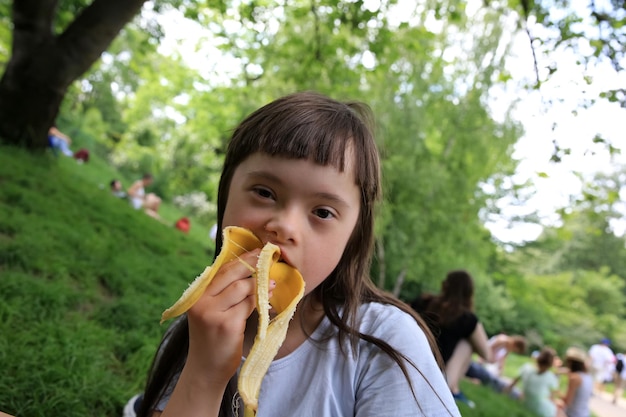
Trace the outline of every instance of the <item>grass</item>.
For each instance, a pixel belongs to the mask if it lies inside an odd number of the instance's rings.
[[[205,240],[177,231],[166,218],[162,224],[109,195],[107,188],[101,190],[97,181],[105,183],[116,173],[95,158],[89,164],[79,165],[70,158],[56,158],[48,154],[32,155],[21,150],[2,146],[0,150],[0,345],[1,376],[0,381],[0,410],[19,416],[120,416],[125,400],[141,389],[150,361],[166,325],[158,325],[161,311],[175,301],[186,286],[212,259],[213,247],[205,232],[198,232]],[[179,215],[173,207],[167,207],[172,218]]]
[[[109,195],[107,186],[109,179],[121,176],[105,162],[94,156],[88,164],[80,165],[70,158],[56,158],[48,154],[33,155],[19,149],[0,146],[0,334],[0,410],[19,417],[70,416],[120,417],[125,402],[142,388],[150,362],[166,326],[159,326],[161,312],[175,301],[186,286],[212,259],[213,245],[207,237],[209,225],[200,225],[192,219],[192,234],[186,235],[173,228],[173,222],[183,214],[165,201],[162,223],[130,208],[128,204]],[[476,410],[459,405],[463,417],[528,417],[521,405],[484,387],[463,383],[463,389],[477,404]]]

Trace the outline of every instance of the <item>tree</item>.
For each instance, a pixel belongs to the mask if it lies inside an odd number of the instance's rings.
[[[121,29],[139,12],[145,0],[96,0],[82,9],[64,31],[57,35],[54,31],[54,25],[57,14],[58,0],[14,0],[12,10],[13,33],[12,53],[0,82],[0,138],[8,142],[35,149],[46,147],[46,132],[54,122],[60,106],[70,84],[89,69],[116,37]],[[78,2],[72,5],[77,8],[82,4]]]
[[[626,65],[626,24],[626,10],[624,0],[593,1],[551,0],[510,0],[504,3],[492,1],[484,3],[507,14],[512,12],[517,19],[517,27],[526,33],[534,61],[534,74],[528,86],[543,95],[547,86],[552,85],[552,97],[543,97],[546,110],[555,104],[564,100],[573,90],[577,92],[576,104],[572,104],[571,112],[574,114],[599,102],[607,102],[626,110],[626,89],[623,82],[622,74]],[[570,144],[553,141],[554,145],[552,160],[558,162],[569,153]],[[605,144],[610,153],[619,152],[609,139],[598,135],[589,138],[589,142]],[[573,67],[563,63],[562,55],[571,56]],[[617,81],[610,85],[600,82],[599,78],[613,78]],[[563,85],[563,81],[558,81],[564,74],[568,74],[566,78],[567,86]],[[554,120],[553,131],[560,125],[560,121]],[[597,84],[604,85],[601,91],[597,91]]]
[[[8,49],[2,43],[7,31],[8,0],[4,0],[0,5],[0,64],[6,67],[0,83],[0,138],[6,142],[36,148],[45,146],[45,132],[56,116],[68,86],[79,77],[93,64],[125,25],[139,12],[146,0],[13,0],[12,5],[12,51],[7,62]],[[483,7],[495,9],[500,14],[512,13],[519,17],[519,27],[527,32],[534,49],[537,76],[535,88],[544,83],[558,70],[553,64],[540,60],[544,56],[549,62],[556,48],[572,47],[583,65],[607,62],[617,71],[623,70],[625,33],[623,0],[599,3],[593,2],[586,8],[572,7],[569,0],[541,1],[512,0],[508,2],[485,2]],[[397,4],[396,0],[381,1],[376,11],[362,1],[322,0],[299,2],[255,1],[209,0],[198,2],[186,0],[155,0],[151,3],[157,13],[164,3],[183,11],[185,15],[205,24],[215,24],[207,10],[215,9],[224,15],[237,7],[250,25],[266,18],[268,11],[276,10],[279,16],[288,6],[310,10],[314,18],[305,23],[316,27],[312,39],[291,43],[294,48],[306,46],[313,48],[312,63],[328,52],[320,48],[328,34],[320,24],[320,15],[331,13],[340,28],[338,45],[348,53],[355,50],[352,41],[367,32],[367,22],[373,22],[372,17],[383,15]],[[428,19],[454,20],[465,14],[465,3],[455,0],[448,2],[417,2],[414,10],[421,10]],[[248,72],[247,82],[259,76],[254,71],[256,58],[266,46],[263,39],[253,37],[246,40],[256,44],[256,48],[248,48],[241,61]],[[615,88],[603,92],[598,98],[626,106],[626,95],[623,88]],[[343,67],[337,66],[321,70],[319,81],[338,75],[335,70]],[[587,84],[593,80],[586,72],[581,71]],[[555,151],[556,157],[561,149],[557,147]]]

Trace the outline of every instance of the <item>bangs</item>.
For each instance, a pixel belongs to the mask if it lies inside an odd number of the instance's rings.
[[[330,103],[326,100],[310,100],[317,95],[307,94],[307,99],[274,102],[271,111],[256,111],[235,131],[231,145],[231,155],[237,155],[241,160],[256,152],[262,152],[269,155],[297,159],[309,159],[319,165],[330,165],[341,171],[345,168],[346,151],[350,148],[359,148],[359,144],[354,142],[363,142],[366,132],[363,126],[363,122],[349,105],[341,103]]]
[[[325,166],[330,165],[340,171],[344,171],[347,148],[351,148],[350,144],[354,135],[351,128],[340,120],[329,120],[319,121],[303,119],[291,125],[284,124],[276,126],[269,126],[256,141],[259,151],[269,155],[297,159],[308,159],[317,164]]]

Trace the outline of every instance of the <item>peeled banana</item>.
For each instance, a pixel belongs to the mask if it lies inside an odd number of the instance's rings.
[[[263,244],[254,234],[245,228],[231,226],[225,228],[223,234],[223,246],[213,265],[206,268],[190,285],[175,304],[163,312],[161,322],[184,313],[199,299],[221,266],[225,263],[237,258],[242,254],[256,248],[262,248],[254,273],[257,282],[257,294],[258,330],[253,345],[239,373],[238,388],[245,407],[244,413],[246,417],[255,415],[258,407],[258,398],[262,380],[285,338],[289,322],[293,316],[297,305],[304,293],[304,281],[298,270],[287,264],[280,262],[280,248],[272,243]],[[269,300],[268,298],[270,276],[277,283],[272,296]],[[270,320],[269,313],[271,307],[277,315]]]

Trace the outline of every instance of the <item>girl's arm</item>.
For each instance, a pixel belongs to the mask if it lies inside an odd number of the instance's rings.
[[[206,380],[206,376],[194,370],[189,367],[185,366],[182,372],[170,399],[165,409],[162,414],[157,414],[164,417],[171,416],[199,417],[214,416],[218,416],[222,398],[225,389],[225,385],[218,381],[212,382]]]
[[[570,372],[568,379],[568,386],[566,394],[564,397],[562,397],[565,407],[569,406],[572,402],[575,396],[576,392],[581,384],[582,379],[580,375],[576,372]]]

